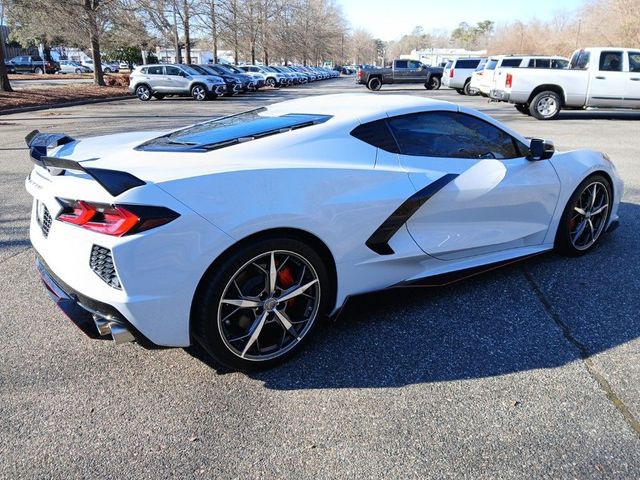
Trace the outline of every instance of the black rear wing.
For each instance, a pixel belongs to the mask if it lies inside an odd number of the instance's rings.
[[[130,173],[120,171],[97,168],[83,167],[80,162],[74,160],[47,156],[47,149],[67,144],[76,141],[71,136],[58,133],[41,133],[37,130],[33,130],[24,138],[30,150],[30,157],[35,164],[47,169],[57,169],[56,175],[64,175],[65,171],[76,171],[88,174],[109,193],[115,197],[133,188],[147,184]],[[82,160],[84,161],[97,160],[96,158]]]

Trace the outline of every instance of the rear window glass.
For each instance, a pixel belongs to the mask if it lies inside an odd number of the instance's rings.
[[[457,60],[457,61],[454,68],[459,69],[475,69],[478,65],[480,62],[480,60]]]
[[[136,148],[137,150],[150,151],[186,151],[199,152],[208,151],[249,141],[264,137],[326,122],[332,116],[325,115],[303,114],[290,114],[279,116],[269,116],[265,107],[240,114],[219,118],[182,129],[146,142]]]

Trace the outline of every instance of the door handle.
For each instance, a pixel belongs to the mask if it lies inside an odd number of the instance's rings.
[[[606,79],[606,77],[602,76],[597,76],[594,78],[602,80]]]

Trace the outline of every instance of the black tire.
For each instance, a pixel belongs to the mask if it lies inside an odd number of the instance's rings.
[[[461,95],[465,95],[464,90],[462,89],[455,89],[457,93]]]
[[[529,106],[525,104],[515,104],[515,107],[517,111],[525,115],[526,115],[530,116],[531,114],[529,110]]]
[[[150,100],[152,96],[152,92],[149,86],[145,84],[141,84],[136,86],[135,93],[139,100],[144,101],[148,101]]]
[[[198,101],[203,101],[207,100],[208,96],[208,94],[207,90],[205,86],[201,84],[196,84],[192,86],[190,93],[191,97]]]
[[[34,69],[34,73],[37,74],[43,74],[44,72],[42,68],[41,67],[37,67]]]
[[[593,174],[580,183],[570,198],[565,208],[556,233],[555,246],[560,253],[569,256],[580,256],[592,250],[599,242],[605,232],[610,216],[613,199],[612,187],[608,179],[600,174]],[[598,185],[601,200],[596,200],[593,206],[585,205],[585,196],[590,192],[594,185]],[[607,209],[596,216],[589,213],[588,217],[577,212],[578,208],[583,207],[592,211],[596,212],[604,205],[608,205]],[[583,228],[582,236],[578,234],[583,221],[587,222]],[[584,245],[580,245],[580,240],[587,240]],[[591,242],[589,235],[596,238]]]
[[[265,85],[269,87],[276,87],[276,82],[275,78],[269,77],[265,80]]]
[[[367,83],[367,87],[371,90],[374,91],[378,91],[381,89],[382,83],[381,79],[377,77],[373,77],[372,79],[371,77]]]
[[[158,100],[163,100],[165,98],[165,94],[161,93],[157,93],[153,94],[153,97]]]
[[[75,71],[76,74],[81,74],[82,72],[82,70],[78,68],[76,68]]]
[[[229,255],[206,275],[200,285],[193,309],[192,326],[193,337],[218,363],[235,370],[247,371],[273,367],[298,352],[329,308],[331,286],[326,266],[315,250],[297,239],[275,236],[251,242]],[[310,267],[306,272],[318,281],[304,292],[315,294],[315,299],[311,301],[301,296],[296,297],[301,303],[292,307],[291,300],[285,300],[286,304],[282,307],[267,305],[271,299],[284,295],[287,288],[297,288],[295,286],[280,285],[281,279],[278,272],[275,288],[278,294],[262,300],[269,285],[269,254],[274,251],[280,252],[280,268],[287,261],[281,259],[290,254],[301,257]],[[291,335],[276,318],[276,310],[283,312],[294,324],[293,318],[298,318],[295,308],[306,314],[310,311],[308,321],[300,326]],[[247,299],[246,294],[254,294],[251,298],[264,303],[259,307],[244,307],[235,309],[222,299],[238,298]],[[273,349],[274,329],[277,334],[290,342],[283,345],[284,340],[280,341],[280,345]],[[255,331],[259,332],[256,343],[249,344],[251,337],[241,343]],[[263,261],[267,262],[260,271],[252,266]],[[257,323],[264,314],[266,322],[263,329]],[[294,256],[287,265],[294,265],[298,258]],[[296,276],[297,271],[287,273],[292,280]],[[242,277],[250,268],[253,274]],[[308,281],[300,278],[298,284]],[[234,336],[238,340],[231,340],[229,336]]]
[[[425,89],[430,90],[437,90],[439,89],[441,85],[441,79],[437,77],[433,76],[429,78],[429,80],[424,84]]]
[[[548,120],[555,119],[559,114],[562,107],[562,100],[559,94],[553,91],[543,91],[536,95],[531,102],[529,106],[529,111],[532,116],[540,120]]]
[[[470,96],[476,96],[479,94],[479,90],[471,89],[470,82],[470,80],[467,80],[463,88],[463,91],[465,95]]]
[[[113,72],[112,71],[109,67],[106,67],[103,71],[103,73],[109,74]]]

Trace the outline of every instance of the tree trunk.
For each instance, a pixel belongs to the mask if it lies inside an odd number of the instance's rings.
[[[234,37],[234,64],[237,65],[238,63],[239,41],[238,29],[237,14],[237,2],[234,0],[233,5],[233,15]]]
[[[210,12],[212,29],[213,49],[213,63],[218,63],[218,37],[217,26],[216,5],[216,0],[211,0],[211,7]]]
[[[185,40],[185,49],[186,63],[191,65],[191,53],[190,30],[190,14],[188,0],[184,0],[183,23],[184,32]]]
[[[180,42],[178,31],[176,8],[175,1],[173,7],[173,17],[174,37],[175,59],[175,63],[179,64],[182,63],[182,58]]]
[[[255,42],[253,40],[251,43],[251,64],[255,64],[256,52],[255,46]]]
[[[96,11],[99,7],[99,0],[85,0],[84,5],[89,28],[89,38],[94,69],[93,75],[94,79],[94,84],[100,86],[105,86],[103,72],[101,62],[101,57],[99,37],[96,15]]]
[[[5,59],[4,51],[5,45],[4,39],[2,35],[2,31],[0,28],[0,91],[7,92],[13,92],[9,79],[4,61]]]

